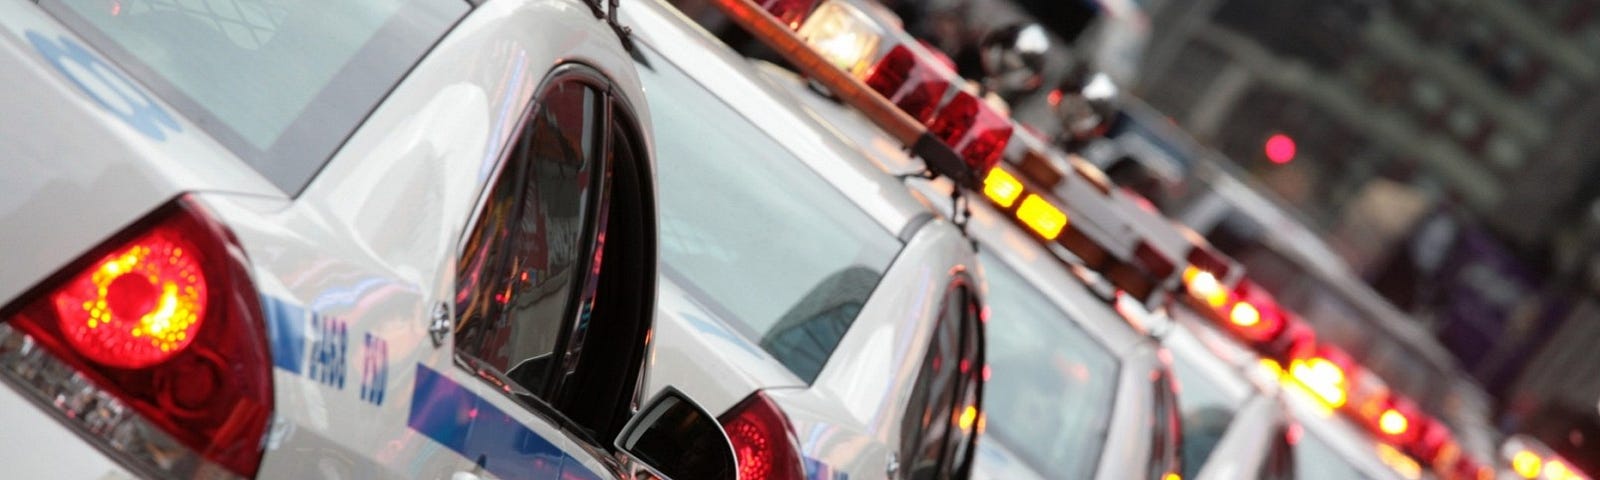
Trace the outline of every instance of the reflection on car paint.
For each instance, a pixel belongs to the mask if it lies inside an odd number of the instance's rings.
[[[39,53],[82,91],[126,124],[154,140],[163,141],[166,137],[166,129],[175,133],[182,131],[175,119],[152,99],[108,64],[83,46],[65,35],[53,40],[40,33],[30,30],[24,34]]]
[[[439,372],[418,363],[415,383],[407,426],[466,458],[476,460],[482,469],[505,480],[563,478],[583,479],[598,478],[578,461],[507,413]]]

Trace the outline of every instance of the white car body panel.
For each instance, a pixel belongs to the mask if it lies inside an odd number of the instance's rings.
[[[101,57],[60,60],[66,67],[57,67],[29,40],[30,36],[52,43],[85,43],[33,3],[25,0],[0,0],[0,77],[0,111],[6,112],[0,123],[0,156],[6,159],[6,172],[0,176],[0,226],[0,244],[15,249],[0,260],[0,304],[4,304],[135,219],[184,191],[221,191],[260,195],[282,195],[278,190],[191,123],[177,116],[177,129],[164,128],[159,140],[126,123],[112,108],[130,108],[121,96],[139,97],[156,103],[146,106],[173,112]],[[106,69],[103,77],[79,73],[71,77],[63,72],[97,67]],[[74,81],[85,81],[97,94],[79,88]],[[86,79],[110,78],[115,85]],[[94,95],[101,95],[107,103],[101,104]]]
[[[901,422],[926,350],[954,272],[968,272],[972,279],[983,278],[973,270],[978,263],[964,236],[949,223],[938,220],[923,228],[906,245],[880,282],[810,389],[773,391],[770,397],[784,408],[795,430],[803,454],[854,478],[873,478],[887,471],[890,454],[900,449]]]

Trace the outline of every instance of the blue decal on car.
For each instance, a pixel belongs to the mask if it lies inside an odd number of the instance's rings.
[[[845,472],[835,471],[833,467],[819,460],[809,457],[803,457],[804,470],[808,480],[848,480],[850,476]]]
[[[361,399],[375,405],[382,405],[386,391],[388,362],[387,357],[387,340],[367,332],[363,352],[363,362],[361,392]]]
[[[559,478],[564,475],[573,478],[597,478],[592,473],[554,444],[491,403],[437,371],[419,363],[407,426],[466,458],[481,462],[482,468],[500,478],[510,480]]]
[[[53,40],[40,33],[30,30],[25,35],[39,53],[82,91],[123,122],[151,138],[160,141],[165,139],[167,129],[175,133],[181,130],[175,118],[108,63],[71,38],[63,35]]]
[[[310,348],[310,359],[307,376],[325,385],[343,390],[345,384],[348,346],[348,335],[346,322],[336,318],[317,315],[314,311],[311,317],[311,329],[317,334]]]
[[[306,310],[290,303],[268,296],[262,296],[262,303],[268,329],[274,366],[279,369],[299,374],[303,373],[306,339],[305,324]]]

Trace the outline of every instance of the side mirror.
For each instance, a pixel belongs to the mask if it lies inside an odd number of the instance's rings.
[[[737,474],[733,448],[715,417],[696,404],[680,391],[669,387],[649,401],[626,425],[615,440],[614,445],[650,470],[643,478],[655,477],[683,479],[736,480]]]

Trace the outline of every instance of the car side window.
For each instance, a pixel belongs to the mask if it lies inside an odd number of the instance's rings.
[[[1178,473],[1182,467],[1181,457],[1182,453],[1181,442],[1182,437],[1181,416],[1177,399],[1178,395],[1170,368],[1157,369],[1157,376],[1153,379],[1155,395],[1152,429],[1152,446],[1151,467],[1147,478],[1168,478],[1167,475]]]
[[[900,459],[901,478],[918,479],[949,478],[961,475],[969,466],[978,416],[982,364],[980,331],[975,326],[979,313],[977,302],[965,281],[958,281],[950,288],[934,327],[934,333],[907,404],[906,414],[902,419]]]
[[[493,189],[468,240],[458,270],[456,353],[468,356],[536,396],[543,394],[561,353],[563,328],[572,317],[576,288],[587,278],[579,262],[592,182],[590,169],[600,142],[601,96],[592,86],[576,81],[558,81],[542,92],[539,102],[493,183]]]

